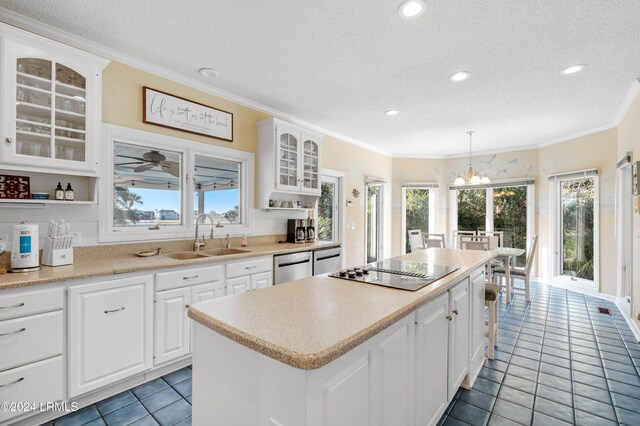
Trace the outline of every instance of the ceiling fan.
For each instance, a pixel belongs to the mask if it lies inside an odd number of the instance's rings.
[[[166,156],[156,150],[152,150],[143,154],[142,158],[123,155],[117,155],[118,157],[132,159],[138,161],[116,164],[116,166],[121,166],[139,164],[132,170],[136,173],[144,172],[156,167],[160,167],[165,172],[177,177],[180,177],[179,163],[166,160]]]

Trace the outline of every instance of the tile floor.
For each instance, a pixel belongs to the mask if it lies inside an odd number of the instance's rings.
[[[517,295],[509,308],[501,302],[500,311],[499,344],[495,360],[487,362],[472,390],[460,390],[440,421],[440,425],[561,425],[566,424],[603,426],[619,424],[640,426],[640,347],[614,303],[562,289],[534,283],[532,287],[532,303],[526,304],[523,296]],[[184,368],[56,420],[48,425],[191,425],[191,369]],[[601,314],[597,311],[600,306],[610,308],[612,315]]]
[[[181,369],[94,404],[45,424],[49,426],[75,426],[86,425],[90,426],[107,425],[127,425],[144,426],[153,425],[170,426],[177,425],[182,426],[191,424],[191,406],[192,372],[190,366]]]
[[[510,306],[500,304],[499,346],[494,360],[487,362],[472,390],[460,390],[440,421],[439,425],[563,425],[567,424],[603,426],[621,424],[632,426],[640,426],[640,348],[624,319],[614,303],[597,298],[541,284],[532,284],[532,303],[526,304],[523,296],[518,295]],[[612,315],[599,313],[598,307],[608,307]]]

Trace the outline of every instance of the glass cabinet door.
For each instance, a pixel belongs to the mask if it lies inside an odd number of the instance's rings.
[[[319,160],[319,143],[310,139],[305,139],[303,145],[303,162],[302,166],[303,180],[303,185],[302,190],[305,192],[310,192],[312,193],[319,192],[320,187]]]
[[[298,138],[292,134],[287,132],[279,133],[278,168],[278,181],[276,186],[279,188],[292,189],[297,189],[299,185],[298,168],[298,161],[299,157],[298,146]]]
[[[16,133],[15,154],[25,156],[82,162],[85,162],[86,108],[86,79],[82,75],[68,67],[50,60],[26,57],[16,59],[16,119]]]

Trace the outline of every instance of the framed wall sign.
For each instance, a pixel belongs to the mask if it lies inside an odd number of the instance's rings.
[[[159,91],[145,86],[143,90],[143,122],[169,128],[180,130],[191,133],[203,135],[231,142],[233,141],[233,114],[228,112]]]

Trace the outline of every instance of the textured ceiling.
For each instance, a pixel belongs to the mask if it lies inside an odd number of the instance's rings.
[[[475,130],[474,151],[510,149],[544,143],[611,125],[636,77],[640,77],[640,3],[636,0],[508,0],[496,1],[426,0],[428,10],[415,20],[402,20],[396,12],[401,0],[324,0],[317,2],[289,0],[252,1],[196,0],[177,2],[169,0],[0,0],[0,6],[92,41],[196,79],[395,155],[457,155],[468,150],[467,130]],[[448,76],[459,69],[471,72],[469,80],[459,83],[450,83]],[[220,77],[210,81],[196,73],[203,66],[220,70]],[[588,64],[584,71],[567,77],[559,72],[571,64]],[[388,109],[399,109],[400,114],[391,118],[383,113]]]

